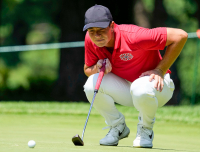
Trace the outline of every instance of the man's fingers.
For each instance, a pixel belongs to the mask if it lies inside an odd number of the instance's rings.
[[[160,91],[162,91],[164,86],[163,79],[162,78],[157,76],[156,79],[154,86],[157,90],[158,91],[162,92]]]
[[[110,64],[106,65],[106,71],[107,73],[111,72],[112,68],[111,64],[109,63]]]
[[[156,90],[159,90],[158,86],[159,84],[159,82],[156,78],[154,82],[154,88],[155,86]]]
[[[154,78],[156,76],[153,74],[151,74],[149,78],[150,83]]]
[[[112,68],[112,66],[108,58],[107,60],[106,58],[105,71],[104,73],[106,74],[110,72],[111,72]],[[96,67],[97,65],[97,72],[99,73],[101,68],[103,64],[103,59],[101,59],[97,62]]]
[[[164,85],[162,78],[161,80],[161,88],[160,93],[163,89]]]
[[[100,64],[99,62],[97,65],[97,72],[99,73],[102,66],[101,62]]]
[[[112,66],[109,60],[110,59],[106,59],[105,72],[106,75],[107,73],[111,72],[112,68]]]
[[[139,77],[141,77],[145,76],[143,72]]]
[[[102,67],[103,61],[101,58],[97,63],[97,67],[100,68]]]
[[[158,81],[157,86],[157,91],[161,91],[161,86],[160,79],[158,79],[157,83]]]
[[[98,74],[99,73],[103,63],[103,60],[102,59],[98,60],[98,61],[96,65],[97,69]]]
[[[105,74],[109,73],[109,66],[106,62],[105,69]]]
[[[140,77],[147,76],[151,74],[149,72],[145,72],[143,73],[138,77]]]
[[[152,70],[151,71],[147,71],[141,74],[140,77],[150,75],[149,78],[150,83],[153,79],[155,80],[154,85],[154,86],[156,90],[161,92],[163,89],[164,85],[163,78],[159,73],[155,72]]]

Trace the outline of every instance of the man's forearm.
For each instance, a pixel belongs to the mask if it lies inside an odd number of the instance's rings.
[[[181,52],[187,40],[187,33],[185,32],[180,33],[182,34],[177,34],[176,39],[176,40],[169,45],[168,46],[162,60],[160,62],[156,68],[157,69],[161,70],[163,72],[163,76],[175,61]]]
[[[89,67],[85,65],[84,66],[84,71],[85,75],[89,77],[91,75],[97,73],[97,65],[92,65],[94,66]]]

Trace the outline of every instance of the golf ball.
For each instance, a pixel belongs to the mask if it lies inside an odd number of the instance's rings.
[[[29,148],[34,148],[36,144],[37,143],[33,140],[30,140],[28,143]]]

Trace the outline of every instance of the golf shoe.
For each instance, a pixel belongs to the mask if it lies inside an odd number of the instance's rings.
[[[113,127],[109,126],[110,129],[106,136],[102,139],[100,141],[100,145],[112,146],[116,146],[118,145],[118,141],[121,139],[128,137],[129,133],[130,133],[130,129],[127,127],[125,123],[121,123]],[[107,127],[103,129],[109,128]]]
[[[137,128],[137,133],[136,138],[133,142],[133,147],[137,147],[140,148],[138,147],[145,148],[152,148],[153,146],[152,142],[154,137],[154,135],[153,130],[146,128],[141,125],[138,125]]]

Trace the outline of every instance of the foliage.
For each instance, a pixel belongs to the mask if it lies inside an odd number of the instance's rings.
[[[50,91],[58,76],[59,57],[58,50],[37,50],[39,51],[10,53],[0,53],[0,98],[6,100],[6,99],[11,100],[22,99],[31,100],[49,100]],[[58,42],[60,38],[61,34],[59,14],[64,12],[61,9],[61,1],[51,0],[53,1],[43,0],[3,0],[1,7],[0,44],[3,45],[11,45],[34,44]],[[198,62],[198,69],[195,69],[195,58],[199,58],[195,53],[197,49],[197,43],[195,39],[189,39],[186,44],[180,56],[174,64],[178,70],[178,75],[180,79],[181,89],[182,104],[189,104],[192,96],[194,93],[194,87],[193,83],[195,70],[197,70],[196,91],[196,103],[200,103],[200,81],[199,77],[200,71],[200,62]],[[199,27],[199,21],[195,14],[196,14],[199,8],[197,4],[198,0],[181,0],[177,1],[171,0],[164,0],[162,1],[167,14],[167,18],[165,22],[168,27],[180,28],[188,32],[195,32]],[[158,0],[142,0],[149,18],[153,19],[153,13],[155,9],[155,2]]]
[[[1,28],[4,28],[6,32],[4,32],[2,39],[1,45],[15,45],[16,41],[13,36],[15,30],[16,30],[22,34],[29,34],[25,32],[29,32],[31,30],[32,26],[33,25],[41,23],[47,23],[52,24],[56,18],[58,8],[58,4],[57,1],[39,0],[16,0],[12,1],[8,0],[4,0],[2,1],[1,10]]]
[[[59,59],[59,55],[58,50],[40,50],[36,51],[26,52],[4,53],[0,53],[0,98],[5,100],[9,99],[10,100],[18,99],[27,100],[42,100],[51,99],[50,95],[54,84],[57,77]],[[45,43],[58,42],[60,31],[60,29],[54,24],[54,20],[56,20],[58,5],[57,1],[37,0],[17,0],[13,1],[7,0],[3,0],[1,10],[2,15],[1,15],[0,36],[0,41],[1,45],[13,45],[32,44]],[[22,39],[25,35],[25,40]]]
[[[154,6],[155,0],[142,0],[145,8],[147,12],[152,13],[154,9]]]
[[[1,99],[8,99],[12,100],[16,98],[20,100],[20,99],[25,100],[34,100],[34,97],[37,101],[43,99],[44,101],[47,95],[50,101],[51,88],[57,78],[58,66],[59,53],[58,50],[52,50],[54,49],[50,50],[45,50],[26,52],[21,52],[20,54],[20,58],[21,62],[16,66],[12,67],[7,67],[3,61],[0,64],[1,69],[0,74],[0,81],[2,86],[0,95]],[[38,96],[37,98],[37,94],[42,94]],[[12,94],[12,97],[9,95]],[[25,93],[20,93],[23,92]]]
[[[193,39],[188,39],[188,40],[177,61],[176,64],[178,70],[178,74],[181,82],[181,89],[182,99],[185,103],[183,104],[190,103],[191,97],[194,93],[196,93],[196,102],[200,102],[200,79],[196,79],[196,85],[195,92],[192,92],[194,91],[194,87],[193,82],[195,77],[194,75],[196,70],[198,71],[197,74],[200,72],[200,69],[195,69],[195,64],[196,58],[199,58],[199,56],[196,56],[196,51],[200,49],[197,44],[197,40]],[[192,14],[196,13],[197,9],[197,5],[195,1],[191,0],[176,1],[170,0],[164,0],[164,5],[169,16],[170,17],[171,16],[180,23],[175,25],[169,20],[168,26],[173,25],[175,26],[174,27],[180,28],[186,31],[187,32],[196,32],[200,25],[199,26],[199,21],[194,17],[192,17]],[[200,67],[200,63],[198,63],[198,67]]]
[[[200,77],[198,76],[200,73],[200,68],[195,69],[195,65],[196,57],[198,61],[200,60],[200,56],[197,56],[196,53],[199,48],[197,48],[197,41],[194,41],[189,39],[187,43],[180,56],[181,59],[179,61],[177,65],[179,68],[178,67],[178,72],[182,82],[181,87],[181,88],[184,92],[184,96],[188,97],[192,96],[193,92],[193,81],[195,84],[196,82],[196,95],[200,95],[200,81],[198,78]],[[195,82],[194,82],[195,74],[197,74],[197,78]],[[198,62],[198,67],[200,67],[200,62]],[[194,72],[197,71],[197,73]]]

